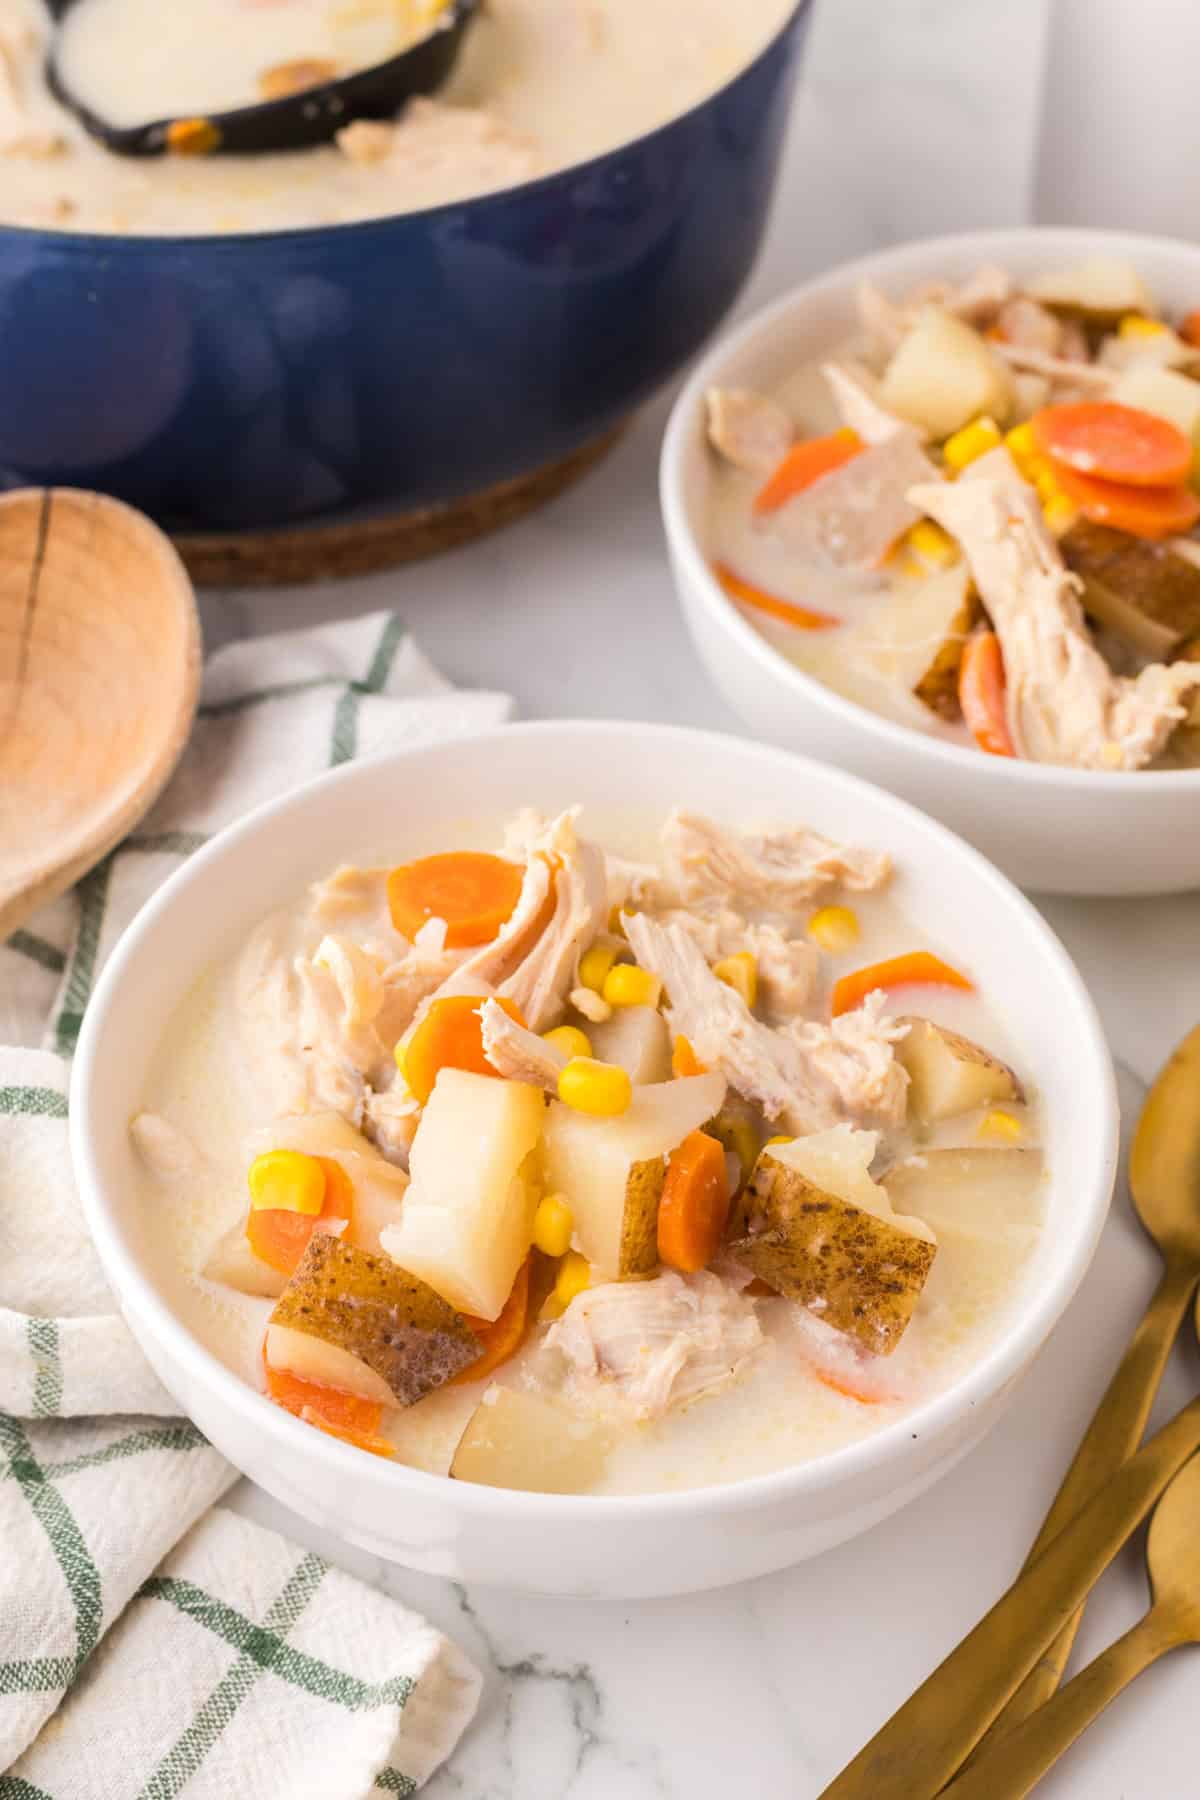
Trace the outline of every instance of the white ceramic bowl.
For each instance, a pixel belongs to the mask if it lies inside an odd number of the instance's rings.
[[[894,723],[833,692],[780,655],[732,605],[711,573],[705,509],[714,465],[705,443],[704,394],[713,384],[770,388],[797,366],[843,342],[855,329],[854,294],[864,277],[897,294],[932,276],[961,277],[987,261],[1027,274],[1099,253],[1131,257],[1165,309],[1179,314],[1200,306],[1200,246],[1167,240],[1061,229],[1026,229],[924,240],[866,257],[793,291],[718,343],[697,366],[674,406],[661,455],[661,502],[675,581],[692,635],[717,687],[755,734],[864,776],[928,810],[987,854],[1022,886],[1035,891],[1104,895],[1155,894],[1200,886],[1200,770],[1114,774],[1051,767],[989,756]]]
[[[1117,1126],[1112,1068],[1094,1009],[1068,956],[1032,907],[978,855],[910,807],[850,777],[770,748],[709,734],[633,724],[533,724],[352,764],[254,813],[190,860],[140,914],[109,962],[87,1011],[70,1094],[72,1146],[89,1225],[124,1314],[159,1376],[194,1421],[236,1466],[299,1513],[383,1557],[441,1575],[567,1595],[649,1596],[712,1587],[779,1568],[855,1535],[922,1492],[985,1434],[1075,1290],[1093,1253],[1112,1189]],[[550,810],[582,801],[600,832],[625,815],[656,822],[676,803],[740,824],[801,820],[837,837],[889,850],[897,860],[896,898],[977,979],[1004,1020],[1045,1103],[1051,1176],[1047,1229],[1012,1315],[987,1355],[950,1390],[866,1441],[793,1469],[719,1487],[658,1497],[543,1497],[456,1483],[368,1457],[299,1423],[231,1374],[176,1317],[148,1255],[127,1125],[138,1106],[166,1021],[204,969],[232,951],[267,911],[294,898],[310,879],[380,843],[381,819],[398,858],[418,853],[460,816],[497,821],[526,803]]]

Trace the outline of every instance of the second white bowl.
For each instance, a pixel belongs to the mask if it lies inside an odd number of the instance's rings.
[[[1132,235],[1031,228],[925,240],[858,260],[788,294],[716,345],[697,367],[675,404],[664,443],[661,467],[661,502],[674,578],[691,633],[717,687],[757,736],[820,758],[878,783],[932,813],[988,855],[1024,888],[1051,893],[1130,895],[1169,892],[1200,886],[1200,770],[1107,774],[991,757],[894,723],[837,694],[779,654],[728,599],[712,574],[707,513],[712,466],[705,435],[705,392],[711,385],[771,388],[797,367],[845,341],[855,331],[855,292],[865,277],[895,295],[931,277],[959,278],[991,261],[1025,275],[1100,253],[1132,259],[1163,307],[1175,314],[1200,306],[1200,246]]]

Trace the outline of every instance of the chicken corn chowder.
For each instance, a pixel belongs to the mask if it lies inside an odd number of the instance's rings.
[[[792,13],[795,0],[652,0],[487,0],[469,25],[453,72],[436,96],[412,98],[393,120],[350,119],[329,146],[251,156],[174,154],[149,158],[118,155],[96,139],[49,93],[43,71],[52,26],[44,0],[5,0],[0,12],[0,223],[112,233],[207,234],[333,224],[414,211],[515,186],[616,148],[676,117],[730,81],[764,49]],[[276,98],[348,74],[409,47],[437,26],[437,0],[205,0],[76,0],[60,30],[59,66],[72,94],[108,124],[126,127],[166,117],[206,114]]]
[[[899,298],[862,283],[857,336],[823,360],[800,368],[773,393],[714,388],[708,395],[708,430],[715,463],[708,537],[716,575],[730,598],[785,657],[844,696],[903,725],[994,755],[1104,772],[1200,766],[1200,480],[1200,313],[1169,322],[1132,264],[1102,257],[1021,281],[1001,267],[983,267],[964,283],[934,282]]]
[[[236,956],[204,978],[171,1023],[132,1133],[143,1168],[143,1212],[173,1305],[212,1352],[284,1410],[364,1451],[458,1480],[555,1493],[655,1492],[723,1483],[818,1457],[893,1422],[961,1376],[1003,1325],[1040,1234],[1044,1188],[1038,1106],[986,994],[895,903],[888,856],[789,825],[739,837],[703,817],[676,812],[646,841],[592,837],[573,810],[551,820],[530,812],[415,862],[339,867],[257,928]]]

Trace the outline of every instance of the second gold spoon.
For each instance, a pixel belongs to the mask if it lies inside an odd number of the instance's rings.
[[[1170,1650],[1200,1641],[1200,1457],[1194,1457],[1168,1486],[1152,1518],[1146,1549],[1153,1604],[1141,1621],[1091,1663],[1034,1714],[977,1757],[964,1773],[943,1790],[943,1800],[1022,1800],[1068,1748],[1130,1682]]]

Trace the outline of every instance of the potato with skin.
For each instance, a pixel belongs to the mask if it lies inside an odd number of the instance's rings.
[[[500,1314],[532,1241],[533,1217],[539,1197],[536,1153],[546,1112],[541,1087],[443,1067],[427,1102],[410,1153],[411,1179],[398,1222],[381,1233],[383,1251],[465,1313],[491,1321]]]
[[[926,1150],[890,1168],[882,1182],[898,1214],[917,1215],[936,1230],[940,1239],[960,1236],[975,1239],[1000,1240],[1019,1236],[1034,1240],[1042,1224],[1044,1211],[1044,1159],[1040,1149],[1014,1146],[977,1146]]]
[[[460,1314],[426,1284],[387,1258],[357,1250],[328,1235],[315,1235],[269,1317],[264,1354],[268,1364],[395,1408],[411,1406],[479,1358],[479,1340]]]
[[[927,631],[927,641],[934,646],[932,656],[913,688],[914,696],[938,716],[953,721],[962,717],[958,694],[959,672],[967,639],[982,616],[982,607],[977,593],[964,570],[946,572],[960,577],[956,583],[947,582],[936,588],[931,580],[925,587],[925,604],[917,614],[916,626]]]
[[[935,305],[924,306],[887,365],[880,384],[879,401],[886,410],[926,431],[934,439],[940,442],[980,415],[990,416],[999,426],[1007,421],[1015,404],[1010,372],[979,333],[961,319]]]
[[[985,1049],[960,1034],[924,1018],[902,1015],[896,1022],[909,1028],[895,1046],[895,1054],[909,1075],[908,1114],[921,1124],[931,1124],[996,1102],[1022,1101],[1024,1097],[1020,1082],[1009,1067]]]
[[[846,1333],[874,1354],[890,1355],[906,1330],[934,1262],[937,1246],[933,1231],[920,1219],[894,1214],[887,1193],[873,1182],[866,1170],[876,1148],[876,1134],[841,1127],[765,1150],[738,1208],[731,1255],[779,1293],[809,1308],[825,1323]]]
[[[488,1389],[468,1422],[451,1461],[450,1478],[521,1491],[563,1494],[593,1490],[603,1473],[609,1449],[608,1436],[598,1422],[583,1419],[521,1391],[495,1386]]]
[[[1027,295],[1060,316],[1077,319],[1095,329],[1112,329],[1124,315],[1132,313],[1153,316],[1154,308],[1149,294],[1135,266],[1123,258],[1096,255],[1068,268],[1045,273],[1026,282],[1024,288]]]
[[[1081,518],[1059,539],[1064,562],[1083,582],[1082,604],[1089,615],[1153,661],[1169,660],[1187,639],[1200,632],[1200,567],[1173,552],[1169,544],[1133,538],[1128,534]]]
[[[555,1101],[548,1110],[544,1134],[544,1173],[547,1192],[562,1192],[573,1214],[576,1244],[593,1267],[595,1281],[636,1279],[652,1274],[657,1266],[657,1215],[665,1174],[665,1159],[690,1132],[699,1128],[720,1109],[727,1088],[723,1076],[715,1073],[637,1088],[627,1113],[614,1118],[594,1118]]]

